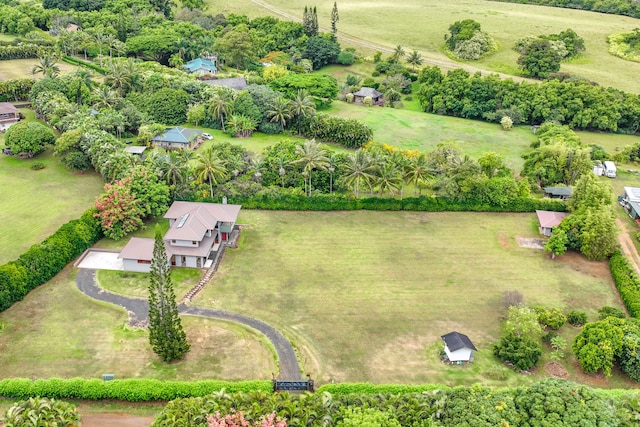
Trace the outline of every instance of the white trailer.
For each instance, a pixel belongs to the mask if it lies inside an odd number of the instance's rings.
[[[617,169],[613,161],[606,161],[603,163],[604,167],[604,171],[606,176],[611,178],[615,178],[616,177]]]

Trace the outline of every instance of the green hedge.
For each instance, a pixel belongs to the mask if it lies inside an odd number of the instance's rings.
[[[382,384],[360,383],[338,383],[336,384],[327,384],[323,385],[317,389],[317,393],[322,393],[327,392],[333,395],[364,394],[400,394],[421,393],[426,391],[441,390],[447,390],[452,388],[444,385],[436,384],[410,385],[400,384]]]
[[[301,195],[256,195],[247,197],[240,196],[228,198],[229,203],[241,204],[245,209],[329,211],[338,210],[364,210],[397,211],[403,210],[414,211],[428,211],[432,212],[449,211],[504,212],[532,212],[539,210],[566,211],[566,204],[560,200],[551,199],[520,198],[511,200],[507,205],[502,207],[493,205],[458,202],[438,197],[412,197],[401,199],[370,197],[357,199],[343,195],[318,195],[309,197]],[[220,199],[205,199],[201,201],[211,201],[219,203]]]
[[[630,315],[637,318],[640,317],[640,280],[632,267],[623,255],[618,252],[611,257],[610,262],[610,269],[614,282],[625,305]]]
[[[70,221],[62,226],[52,235],[40,243],[32,246],[15,261],[0,265],[0,312],[4,311],[14,303],[23,299],[28,292],[51,279],[67,265],[102,237],[101,227],[93,215],[94,211],[90,209],[78,219]]]
[[[105,75],[107,74],[107,70],[95,64],[77,59],[69,56],[66,56],[62,59],[66,62],[73,65],[89,68],[99,73],[100,74]]]
[[[22,378],[0,380],[0,396],[19,399],[25,399],[38,396],[59,399],[82,399],[91,400],[112,399],[133,402],[158,401],[168,401],[178,398],[206,396],[215,391],[225,390],[230,393],[256,391],[272,392],[272,381],[253,381],[233,382],[208,380],[188,382],[184,381],[163,381],[152,379],[129,379],[106,381],[99,379],[85,379],[81,378],[65,379],[56,378],[33,380]]]

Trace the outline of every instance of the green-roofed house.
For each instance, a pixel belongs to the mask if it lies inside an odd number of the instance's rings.
[[[625,209],[630,217],[638,223],[640,223],[640,188],[634,187],[624,187],[624,194],[619,197],[618,199],[620,203]]]
[[[548,186],[544,188],[545,197],[561,199],[562,200],[566,200],[572,196],[572,189],[569,187],[558,187]]]
[[[217,69],[216,65],[211,60],[207,59],[200,58],[196,58],[184,64],[184,68],[191,74],[197,74],[201,76],[209,75],[210,76],[215,76]]]
[[[167,128],[164,133],[152,138],[151,142],[155,145],[168,149],[190,149],[194,147],[200,138],[202,131],[194,129],[179,127]]]

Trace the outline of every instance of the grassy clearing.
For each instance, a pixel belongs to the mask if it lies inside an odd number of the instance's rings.
[[[0,60],[0,80],[7,80],[19,78],[30,78],[39,79],[44,76],[41,74],[32,75],[31,70],[38,60],[36,59],[16,59],[14,60]],[[61,61],[57,63],[61,73],[65,73],[70,72],[78,68],[78,67]]]
[[[607,264],[587,262],[580,256],[568,254],[553,262],[540,251],[518,247],[516,236],[536,237],[533,214],[426,213],[404,212],[281,212],[241,211],[239,222],[251,225],[242,232],[239,249],[227,251],[217,275],[193,303],[241,312],[265,321],[287,334],[298,349],[303,368],[321,381],[360,381],[402,383],[440,382],[450,384],[484,383],[498,385],[513,385],[539,378],[543,373],[528,377],[509,375],[503,381],[486,377],[486,369],[501,370],[503,366],[491,357],[491,345],[499,338],[502,294],[508,290],[517,289],[524,294],[527,303],[586,310],[594,320],[597,308],[603,305],[619,306],[609,277]],[[441,335],[453,330],[467,333],[480,350],[476,364],[469,368],[442,366],[437,357]],[[617,378],[601,385],[620,386]],[[571,378],[586,380],[575,374]]]
[[[101,287],[112,292],[128,296],[143,298],[148,298],[149,273],[140,273],[121,271],[116,271],[100,270],[97,276]],[[179,300],[196,284],[202,275],[203,270],[199,269],[185,268],[177,268],[172,270],[172,277],[176,298]]]
[[[29,293],[25,299],[0,315],[0,322],[5,325],[0,337],[0,377],[4,378],[17,376],[30,378],[63,377],[99,378],[103,372],[115,373],[117,378],[155,378],[165,380],[225,379],[230,380],[266,379],[277,370],[273,349],[260,336],[248,329],[232,324],[189,316],[183,317],[183,325],[192,349],[183,362],[166,365],[159,361],[149,346],[146,330],[130,328],[126,324],[127,316],[123,309],[107,304],[97,302],[81,294],[75,287],[74,270],[67,268],[46,284]]]
[[[519,72],[516,62],[519,55],[511,49],[517,40],[527,35],[552,34],[571,28],[585,39],[586,51],[582,58],[563,64],[561,70],[583,76],[601,84],[636,93],[640,91],[640,80],[636,78],[640,71],[640,64],[614,57],[608,53],[607,35],[632,30],[638,26],[636,19],[619,16],[567,9],[473,0],[454,2],[444,2],[437,0],[408,0],[401,3],[365,0],[357,0],[338,5],[340,19],[337,33],[354,39],[368,41],[390,49],[402,44],[406,51],[418,50],[424,57],[440,61],[451,62],[442,51],[443,37],[450,25],[459,20],[473,19],[480,23],[483,29],[493,36],[499,45],[499,51],[479,61],[468,63],[473,66],[486,70],[515,74]],[[226,13],[242,13],[252,17],[274,14],[248,0],[242,0],[231,3],[220,0],[207,0],[210,9]],[[306,2],[300,0],[268,0],[267,3],[300,19]],[[314,3],[317,7],[320,27],[330,28],[330,16],[334,0],[321,0]]]
[[[528,150],[535,137],[528,126],[517,127],[508,132],[502,131],[499,124],[490,123],[437,115],[414,111],[374,107],[368,108],[358,104],[352,104],[336,101],[331,106],[330,113],[340,116],[359,119],[371,127],[374,132],[374,140],[409,150],[431,151],[440,143],[446,141],[454,141],[460,146],[464,153],[476,158],[489,151],[494,151],[504,156],[510,166],[518,171],[522,168],[523,160],[520,155]]]
[[[42,240],[51,234],[64,223],[79,216],[83,212],[92,206],[95,197],[102,191],[103,183],[97,173],[74,174],[62,165],[59,159],[54,157],[50,150],[32,159],[22,159],[1,155],[0,160],[0,181],[2,185],[2,195],[0,202],[0,264],[16,258],[30,246]],[[37,171],[31,170],[30,166],[35,160],[45,163],[45,168]],[[0,146],[4,141],[0,140]]]

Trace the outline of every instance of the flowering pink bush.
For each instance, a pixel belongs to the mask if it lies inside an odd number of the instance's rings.
[[[220,412],[216,412],[215,416],[210,415],[207,417],[208,427],[287,427],[286,420],[276,416],[275,412],[273,412],[267,416],[261,416],[260,420],[254,421],[253,423],[249,423],[244,417],[243,412],[237,412],[232,409],[231,414],[227,414],[225,417],[221,416]]]

